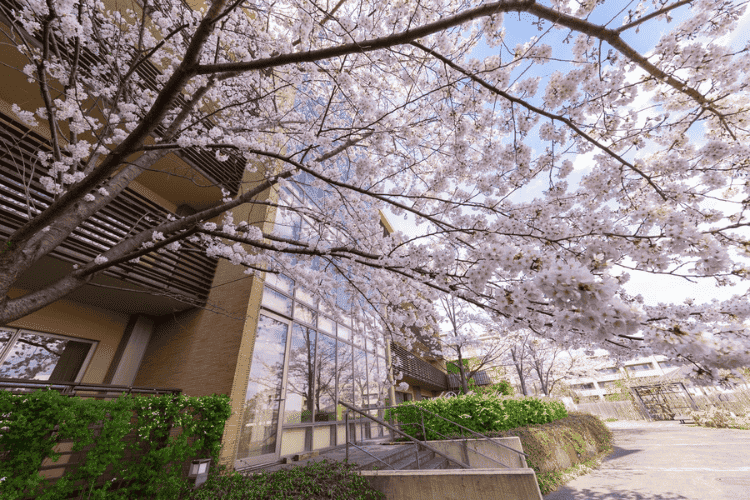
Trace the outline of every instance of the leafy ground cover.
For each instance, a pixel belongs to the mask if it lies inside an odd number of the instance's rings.
[[[366,480],[354,471],[354,464],[324,460],[319,462],[311,462],[303,466],[272,472],[261,472],[246,476],[234,471],[227,473],[224,467],[212,468],[207,481],[196,490],[183,493],[179,500],[212,500],[216,499],[227,500],[384,500],[384,494],[373,489]]]

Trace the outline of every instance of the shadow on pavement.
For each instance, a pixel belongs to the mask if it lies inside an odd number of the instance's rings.
[[[594,491],[587,489],[575,490],[563,485],[562,487],[555,491],[543,496],[543,500],[694,500],[681,495],[673,494],[669,493],[665,494],[641,493],[632,491],[609,491],[605,492],[599,491]]]
[[[636,453],[644,451],[640,449],[627,449],[616,446],[613,446],[614,451],[610,454],[603,458],[602,461],[604,462],[623,457],[631,454]]]

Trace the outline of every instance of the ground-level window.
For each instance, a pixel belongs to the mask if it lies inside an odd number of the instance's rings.
[[[19,329],[0,328],[0,377],[47,381],[72,382],[78,381],[82,375],[97,343],[96,341],[68,337]]]

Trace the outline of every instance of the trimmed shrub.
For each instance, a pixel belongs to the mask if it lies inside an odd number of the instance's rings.
[[[519,398],[499,397],[494,394],[470,394],[447,398],[438,398],[427,400],[406,402],[387,411],[386,418],[396,418],[403,432],[418,439],[437,440],[453,435],[470,434],[447,420],[455,422],[468,429],[482,434],[510,429],[532,424],[543,424],[567,417],[567,411],[560,401],[544,401],[531,397]],[[422,435],[422,421],[427,435]],[[420,407],[433,413],[422,412]]]

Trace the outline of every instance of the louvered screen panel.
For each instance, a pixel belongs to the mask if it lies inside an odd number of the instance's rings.
[[[52,199],[38,181],[46,173],[36,158],[35,153],[40,150],[50,150],[47,141],[10,117],[0,114],[0,237],[5,239],[31,216],[38,214],[51,203]],[[77,228],[51,255],[71,263],[82,264],[90,261],[127,236],[153,227],[167,216],[168,211],[127,187],[113,202]],[[218,261],[205,255],[197,246],[185,241],[180,251],[161,254],[155,253],[144,256],[138,264],[125,263],[106,270],[104,274],[135,284],[179,296],[190,303],[205,305]]]

